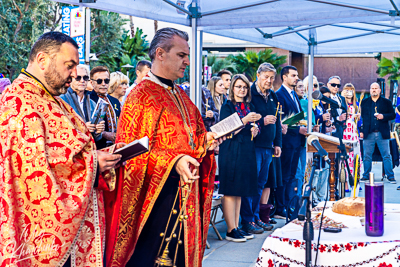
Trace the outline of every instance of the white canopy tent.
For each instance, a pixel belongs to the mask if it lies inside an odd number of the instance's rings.
[[[342,0],[338,1],[318,0],[255,0],[251,2],[228,0],[138,0],[134,1],[120,0],[98,0],[94,3],[89,3],[95,0],[57,0],[65,3],[110,11],[150,19],[191,26],[192,30],[191,51],[191,72],[190,79],[192,99],[199,108],[201,104],[201,73],[202,31],[210,33],[272,46],[310,55],[309,66],[309,76],[313,75],[314,54],[329,54],[398,51],[400,47],[400,26],[395,25],[395,21],[400,15],[398,0]],[[307,112],[311,114],[311,100]],[[309,130],[311,130],[311,116],[309,116]],[[308,87],[312,89],[312,78]]]

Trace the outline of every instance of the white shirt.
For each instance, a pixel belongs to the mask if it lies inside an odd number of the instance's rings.
[[[84,95],[82,98],[79,96],[77,96],[78,98],[79,103],[81,110],[83,113],[84,115]]]
[[[292,91],[294,91],[285,85],[283,83],[282,85],[287,91],[291,97],[294,102],[296,103],[296,100],[293,96]]]

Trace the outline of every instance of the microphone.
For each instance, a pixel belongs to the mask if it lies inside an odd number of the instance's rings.
[[[312,94],[312,98],[314,99],[323,101],[330,104],[332,108],[340,108],[345,110],[343,106],[342,108],[341,105],[336,101],[323,95],[319,90],[315,90]]]
[[[312,146],[317,150],[317,154],[321,157],[327,162],[329,162],[328,154],[326,150],[322,147],[319,141],[319,138],[315,135],[310,135],[307,137],[307,141],[308,145]]]

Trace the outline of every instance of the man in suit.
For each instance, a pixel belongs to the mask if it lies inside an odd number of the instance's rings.
[[[341,86],[341,78],[338,76],[331,76],[328,80],[327,86],[331,92],[331,96],[330,94],[331,99],[335,100],[342,108],[343,106],[346,111],[343,111],[341,108],[336,109],[339,116],[337,117],[337,121],[342,123],[341,124],[344,128],[346,121],[347,117],[347,104],[344,97],[339,94],[338,92]],[[336,180],[336,186],[337,188],[338,184],[340,154],[336,154],[335,163],[335,168],[334,172]],[[332,136],[339,137],[343,138],[343,128],[342,127],[342,131],[338,131],[338,129],[334,129],[332,132]],[[339,199],[339,192],[340,191],[336,190],[335,195],[336,195],[336,199]]]
[[[286,218],[287,213],[286,208],[290,201],[295,195],[295,177],[299,160],[301,147],[305,146],[305,135],[307,132],[307,128],[302,126],[298,126],[293,128],[292,127],[288,129],[286,134],[282,136],[282,148],[281,161],[283,186],[277,186],[276,205],[277,207],[275,215],[276,218]],[[293,114],[296,114],[302,111],[299,99],[294,90],[298,79],[299,79],[297,69],[293,66],[284,66],[281,72],[281,78],[283,83],[279,90],[276,93],[279,103],[282,105],[283,117],[287,117]]]
[[[338,92],[341,86],[341,78],[338,76],[331,76],[328,80],[327,86],[331,92],[331,98],[337,102],[339,103],[339,105],[345,108],[346,112],[345,112],[341,109],[337,109],[338,115],[339,115],[338,120],[344,123],[345,123],[346,119],[347,105],[344,97],[339,94]],[[338,137],[337,135],[337,131],[336,131],[331,135]]]
[[[376,144],[377,145],[383,160],[384,170],[390,182],[394,184],[396,183],[394,176],[392,160],[389,144],[390,136],[390,128],[389,121],[395,119],[396,116],[391,101],[381,96],[381,90],[379,84],[375,82],[370,85],[370,93],[371,97],[363,100],[361,106],[361,116],[363,121],[363,125],[361,129],[360,137],[364,139],[363,143],[364,147],[364,155],[363,159],[364,167],[364,173],[361,181],[369,180],[369,173],[371,172],[372,156]]]
[[[98,66],[93,68],[90,72],[90,76],[93,90],[90,94],[90,98],[96,103],[98,102],[100,98],[101,98],[109,104],[108,108],[106,112],[105,121],[105,130],[102,134],[102,138],[96,142],[97,149],[101,149],[114,144],[116,135],[118,117],[120,116],[121,108],[119,100],[107,94],[108,89],[110,81],[110,73],[107,67],[103,66]]]

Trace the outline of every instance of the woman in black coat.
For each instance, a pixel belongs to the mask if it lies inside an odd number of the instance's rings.
[[[232,78],[229,94],[229,99],[222,106],[220,112],[220,121],[237,112],[246,127],[238,131],[220,145],[219,156],[219,171],[220,187],[219,192],[224,195],[223,207],[224,215],[228,227],[226,239],[237,242],[241,242],[246,241],[246,237],[250,238],[254,237],[243,231],[238,228],[241,202],[241,197],[253,196],[257,194],[257,169],[255,147],[252,137],[255,138],[258,133],[259,129],[255,122],[261,119],[261,115],[254,112],[254,107],[250,103],[251,98],[249,81],[244,75],[240,74]]]

